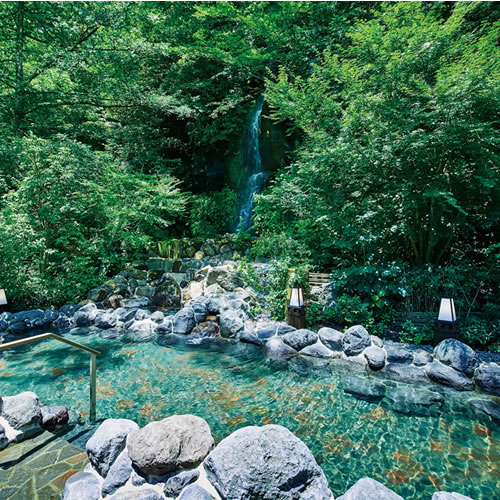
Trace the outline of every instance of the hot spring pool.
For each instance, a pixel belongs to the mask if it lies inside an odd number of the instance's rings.
[[[335,498],[362,477],[369,476],[385,484],[407,499],[430,499],[435,490],[455,491],[476,499],[493,500],[500,489],[500,428],[479,422],[468,409],[467,400],[471,395],[444,389],[448,404],[441,417],[423,417],[402,415],[392,411],[386,404],[361,401],[346,393],[339,387],[343,376],[362,369],[337,361],[330,362],[295,358],[287,363],[268,360],[256,346],[223,341],[200,345],[189,345],[173,336],[153,336],[148,339],[134,339],[133,334],[87,329],[65,337],[102,351],[97,360],[97,418],[129,418],[141,425],[174,414],[192,413],[207,419],[217,442],[242,426],[274,423],[286,426],[308,445],[326,474]],[[70,429],[65,437],[82,447],[92,430],[88,424],[88,354],[52,340],[0,353],[0,395],[11,395],[31,389],[47,404],[61,404],[81,413],[80,423]]]

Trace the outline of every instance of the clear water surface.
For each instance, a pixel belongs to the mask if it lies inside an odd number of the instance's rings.
[[[480,422],[468,411],[467,395],[449,390],[447,409],[440,417],[423,417],[402,415],[394,412],[386,404],[361,401],[344,392],[340,387],[342,377],[359,369],[338,361],[329,362],[296,358],[287,363],[270,360],[255,346],[223,341],[199,345],[189,345],[173,336],[135,337],[130,333],[81,329],[65,336],[101,351],[97,364],[97,418],[131,418],[141,425],[175,414],[193,413],[207,419],[217,442],[242,426],[276,423],[286,426],[308,445],[326,474],[336,498],[361,477],[370,476],[385,484],[407,499],[429,499],[436,490],[456,491],[478,500],[500,498],[500,429]],[[78,421],[66,437],[83,446],[93,429],[88,425],[88,354],[52,340],[0,353],[0,395],[11,395],[24,390],[32,390],[47,404],[63,404],[76,411],[73,420]]]

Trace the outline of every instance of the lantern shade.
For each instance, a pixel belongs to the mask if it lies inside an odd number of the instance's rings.
[[[438,321],[440,321],[452,323],[456,321],[456,318],[454,302],[452,298],[442,298],[441,300],[439,312],[438,317]]]
[[[4,289],[0,289],[0,306],[3,305],[7,305],[8,303],[6,296],[5,291]]]
[[[293,287],[295,288],[292,288],[289,306],[292,307],[299,308],[303,307],[304,303],[303,298],[303,294],[302,289],[298,287]]]

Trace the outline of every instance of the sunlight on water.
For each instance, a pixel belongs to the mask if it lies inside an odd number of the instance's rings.
[[[97,408],[99,418],[131,418],[141,425],[174,414],[192,413],[207,419],[217,442],[242,426],[274,423],[286,426],[308,445],[325,472],[334,495],[340,495],[359,478],[370,475],[408,499],[430,498],[435,490],[456,491],[476,499],[493,499],[498,492],[500,473],[499,428],[491,429],[477,421],[458,403],[439,418],[401,415],[382,405],[358,400],[340,390],[341,377],[354,368],[340,363],[297,358],[286,364],[266,359],[257,347],[241,344],[221,343],[191,346],[170,336],[157,337],[147,342],[136,342],[128,336],[90,330],[83,336],[66,334],[68,338],[95,348],[103,353],[98,357]],[[73,435],[81,433],[80,446],[87,440],[85,419],[88,414],[88,355],[53,341],[6,351],[0,359],[0,394],[11,395],[24,390],[33,390],[46,404],[63,404],[81,414],[81,424],[73,429]]]

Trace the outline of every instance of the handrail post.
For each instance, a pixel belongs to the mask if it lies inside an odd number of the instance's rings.
[[[90,379],[91,377],[90,384],[90,422],[94,423],[96,419],[96,355],[92,353],[90,355]]]

